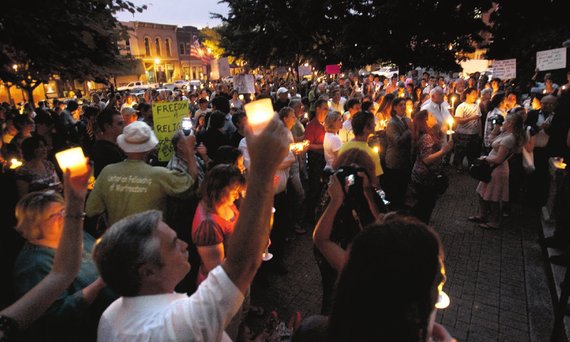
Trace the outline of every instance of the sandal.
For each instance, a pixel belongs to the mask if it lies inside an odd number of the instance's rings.
[[[469,221],[477,223],[486,223],[487,221],[487,220],[482,218],[478,216],[470,216],[466,219]]]
[[[500,228],[500,227],[492,225],[488,223],[483,223],[479,224],[479,227],[484,229],[491,230],[499,230]]]

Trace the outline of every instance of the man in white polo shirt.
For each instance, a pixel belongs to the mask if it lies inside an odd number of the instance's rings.
[[[230,341],[224,329],[239,308],[261,262],[262,254],[268,243],[273,195],[273,179],[278,166],[289,150],[287,135],[287,130],[279,120],[274,119],[258,136],[247,135],[251,163],[247,194],[242,205],[225,261],[210,272],[208,277],[192,296],[174,293],[174,289],[190,269],[187,257],[187,245],[177,237],[175,232],[162,221],[160,212],[151,210],[127,217],[110,227],[95,248],[93,256],[102,277],[108,286],[122,296],[107,308],[100,321],[98,331],[98,341],[152,340],[157,341]]]

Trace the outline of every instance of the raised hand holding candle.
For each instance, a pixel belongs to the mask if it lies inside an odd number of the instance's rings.
[[[248,123],[251,127],[254,135],[260,134],[268,124],[272,120],[275,115],[272,104],[271,99],[266,98],[248,103],[244,107],[248,119]]]
[[[55,157],[61,169],[65,172],[66,169],[69,169],[72,177],[82,175],[88,172],[87,159],[84,155],[81,147],[75,147],[56,153]]]
[[[10,161],[10,169],[15,169],[21,166],[23,163],[17,159],[16,158],[12,158]]]

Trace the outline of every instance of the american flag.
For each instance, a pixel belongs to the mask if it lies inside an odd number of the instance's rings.
[[[208,53],[206,49],[202,47],[197,37],[193,35],[193,42],[191,46],[190,52],[190,56],[196,58],[200,58],[202,62],[202,64],[206,64],[206,65],[210,64],[211,60],[214,59],[212,55]]]

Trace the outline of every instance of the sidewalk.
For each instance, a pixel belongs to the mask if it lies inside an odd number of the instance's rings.
[[[439,200],[432,218],[432,224],[439,233],[444,246],[447,281],[444,287],[451,299],[451,305],[437,314],[437,321],[442,323],[458,341],[549,341],[553,320],[553,307],[546,276],[544,258],[537,240],[541,226],[539,213],[515,208],[511,217],[505,219],[502,231],[487,231],[466,220],[468,216],[476,214],[478,204],[475,192],[476,182],[466,174],[460,175],[450,172],[450,188]],[[300,310],[304,317],[319,313],[321,293],[319,272],[313,256],[311,237],[308,233],[289,242],[285,262],[289,272],[286,276],[269,275],[269,285],[254,284],[252,288],[252,303],[264,307],[267,313],[274,310],[286,321],[294,311]]]

